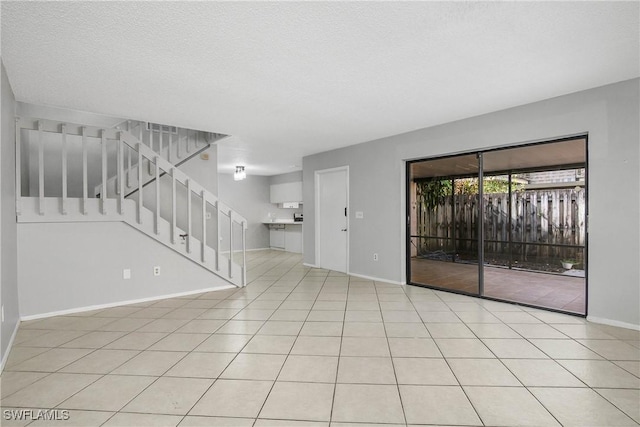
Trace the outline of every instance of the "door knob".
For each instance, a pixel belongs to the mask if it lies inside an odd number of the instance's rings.
[[[347,231],[346,227],[345,229],[340,230],[342,231]]]

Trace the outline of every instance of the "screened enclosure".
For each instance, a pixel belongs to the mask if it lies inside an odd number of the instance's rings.
[[[416,161],[408,163],[408,214],[410,218],[408,246],[408,276],[413,283],[585,315],[586,283],[586,137],[572,139],[484,152]]]

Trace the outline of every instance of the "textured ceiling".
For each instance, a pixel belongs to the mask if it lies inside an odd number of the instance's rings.
[[[639,2],[175,2],[2,2],[2,57],[17,100],[218,132],[234,135],[219,146],[221,169],[228,172],[236,164],[246,164],[248,172],[266,175],[300,169],[302,156],[523,104],[639,76]]]

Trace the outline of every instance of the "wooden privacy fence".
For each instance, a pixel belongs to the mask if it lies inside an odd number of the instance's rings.
[[[581,262],[584,253],[585,237],[585,192],[583,188],[512,191],[510,204],[508,193],[492,193],[483,195],[484,211],[483,225],[484,231],[485,253],[489,256],[509,255],[509,244],[514,248],[510,251],[523,259],[531,257],[543,259],[571,258]],[[418,255],[442,251],[461,255],[477,253],[478,229],[478,194],[457,194],[453,196],[443,197],[435,208],[429,209],[418,201],[416,205],[416,230],[419,238],[416,243]]]

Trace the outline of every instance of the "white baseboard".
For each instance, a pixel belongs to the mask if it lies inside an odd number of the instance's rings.
[[[246,249],[246,252],[261,251],[268,250],[272,248],[256,248],[254,249]],[[220,251],[220,254],[223,255],[227,255],[231,252],[227,251]],[[236,254],[242,253],[242,250],[234,250],[233,253]]]
[[[349,272],[348,275],[357,277],[361,278],[378,282],[388,283],[398,285],[402,285],[407,284],[402,282],[370,276],[360,274]]]
[[[378,282],[388,283],[398,285],[406,285],[406,282],[394,281],[371,276],[364,275],[350,272],[346,272],[347,275],[361,278]],[[303,263],[304,266],[312,268],[321,268],[316,265],[309,263]]]
[[[11,351],[20,323],[20,320],[18,320],[13,331],[7,347],[5,353],[2,358],[0,362],[0,374],[2,373],[9,355]]]
[[[640,325],[633,324],[614,320],[603,318],[591,316],[587,316],[587,321],[594,323],[624,328],[634,330],[640,331]]]
[[[23,316],[21,317],[21,321],[25,321],[34,320],[56,316],[65,315],[114,307],[146,302],[179,297],[202,293],[220,290],[233,289],[240,289],[232,285],[224,285],[213,288],[207,288],[196,290],[150,297],[104,304],[88,306],[64,310],[33,315]]]

